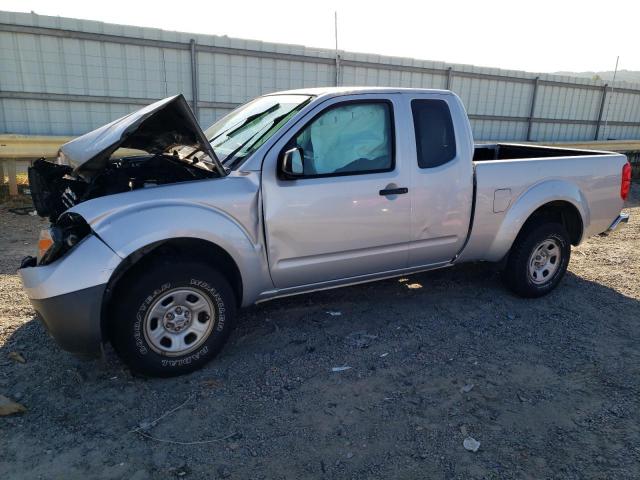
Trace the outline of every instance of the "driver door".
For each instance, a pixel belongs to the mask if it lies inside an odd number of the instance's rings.
[[[407,267],[408,260],[408,243],[410,238],[411,204],[408,189],[410,174],[403,166],[403,149],[398,147],[394,117],[399,104],[393,95],[358,95],[338,97],[323,103],[309,113],[270,150],[264,161],[262,182],[267,253],[271,275],[276,287],[280,289],[366,276]],[[296,176],[288,176],[282,173],[282,155],[294,147],[301,153],[304,164]]]

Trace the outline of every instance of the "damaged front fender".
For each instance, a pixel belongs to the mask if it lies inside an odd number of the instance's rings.
[[[221,248],[234,260],[243,280],[243,298],[254,300],[260,292],[273,288],[268,270],[260,220],[259,197],[259,172],[252,172],[247,174],[232,174],[224,178],[207,181],[167,185],[99,198],[78,205],[69,210],[82,216],[98,236],[121,257],[125,259],[151,246],[176,239],[190,238],[204,240]]]

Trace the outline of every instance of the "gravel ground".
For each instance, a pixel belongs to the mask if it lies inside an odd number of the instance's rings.
[[[523,300],[506,292],[491,265],[470,265],[393,280],[279,300],[244,310],[222,356],[200,371],[186,377],[158,380],[133,377],[109,351],[106,360],[80,360],[58,349],[38,323],[14,273],[20,258],[34,251],[38,230],[46,224],[36,217],[15,216],[0,206],[0,393],[27,406],[26,413],[0,418],[0,478],[118,479],[221,478],[249,479],[294,478],[617,478],[640,478],[640,425],[638,376],[640,372],[640,189],[634,185],[631,223],[608,238],[594,237],[574,250],[567,278],[555,292],[539,300]],[[468,435],[481,443],[478,452],[466,451],[462,443]],[[27,361],[22,365],[8,355],[19,351]],[[330,369],[342,366],[352,367],[338,373]]]

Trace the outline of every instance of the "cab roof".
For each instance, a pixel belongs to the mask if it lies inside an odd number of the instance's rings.
[[[337,96],[351,94],[386,93],[436,93],[443,94],[452,92],[448,90],[438,89],[414,88],[388,87],[345,86],[338,87],[326,87],[306,88],[289,90],[270,93],[267,95],[311,95],[319,97],[322,96]]]

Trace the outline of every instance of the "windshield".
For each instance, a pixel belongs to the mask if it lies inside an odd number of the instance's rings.
[[[231,168],[252,153],[275,133],[296,113],[300,110],[313,98],[307,95],[272,95],[258,98],[240,107],[217,122],[205,131],[205,136],[209,141],[217,157],[226,167]]]

